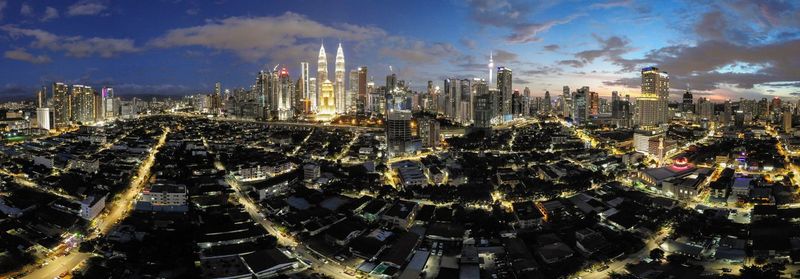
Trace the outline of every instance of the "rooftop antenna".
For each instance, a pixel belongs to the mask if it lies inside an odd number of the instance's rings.
[[[277,67],[278,68],[280,64],[276,64],[273,69],[273,72],[277,71]]]
[[[393,73],[393,70],[391,65],[389,65],[390,74],[391,73]]]

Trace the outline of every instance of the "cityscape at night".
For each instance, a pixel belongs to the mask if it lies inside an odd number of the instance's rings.
[[[800,2],[791,0],[661,1],[611,0],[581,1],[477,0],[407,1],[239,0],[67,1],[0,0],[0,213],[0,278],[206,278],[429,279],[446,278],[533,279],[800,278]]]

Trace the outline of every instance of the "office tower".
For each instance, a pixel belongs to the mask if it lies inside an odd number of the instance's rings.
[[[46,90],[47,90],[45,86],[42,86],[37,92],[37,98],[36,96],[37,102],[37,108],[42,108],[46,106]]]
[[[543,111],[546,113],[550,113],[552,108],[551,99],[551,97],[549,91],[546,91],[544,96],[543,103]],[[526,88],[526,96],[529,95],[529,91],[527,87]]]
[[[368,82],[367,78],[368,70],[366,66],[358,67],[358,90],[356,106],[357,112],[362,114],[365,113],[365,108],[368,91],[368,87],[367,86]]]
[[[502,117],[502,121],[510,121],[512,117],[512,113],[511,109],[512,105],[512,73],[511,69],[503,67],[498,67],[497,78],[497,88],[500,92],[501,100],[501,106],[500,106]]]
[[[93,92],[92,97],[94,98],[93,103],[93,110],[92,115],[93,113],[93,119],[91,119],[95,122],[100,122],[105,120],[105,113],[103,99],[102,94],[98,94],[98,92],[94,91]]]
[[[309,96],[307,108],[307,113],[313,113],[317,111],[318,109],[317,86],[317,82],[316,78],[313,77],[308,79],[308,84]]]
[[[714,104],[707,99],[703,97],[701,97],[696,104],[695,111],[696,115],[701,119],[712,119],[714,112]]]
[[[317,93],[311,91],[311,78],[309,75],[309,62],[301,62],[300,77],[300,81],[295,85],[300,88],[301,93],[301,97],[304,103],[307,103],[310,107],[309,111],[316,108],[316,99],[314,95]],[[303,105],[304,109],[302,110],[306,111],[305,106],[307,105]]]
[[[434,118],[426,117],[419,120],[417,125],[418,129],[418,134],[421,139],[423,148],[438,148],[440,141],[440,125],[438,121]]]
[[[334,84],[336,111],[337,113],[342,114],[346,113],[347,105],[346,107],[347,101],[345,82],[345,60],[341,43],[337,47],[337,54],[335,60],[335,77]]]
[[[459,123],[464,124],[469,123],[472,118],[472,109],[471,105],[472,103],[471,84],[471,80],[467,79],[460,80],[458,93],[456,93],[460,95],[457,110],[457,118]]]
[[[294,101],[293,103],[294,90],[292,82],[287,69],[285,68],[281,68],[278,74],[279,79],[278,80],[276,99],[279,120],[290,120],[293,116],[293,109]]]
[[[51,109],[46,107],[41,107],[37,108],[37,126],[39,129],[48,130],[52,129],[52,121],[53,117]]]
[[[215,83],[215,88],[213,97],[212,102],[212,113],[219,113],[222,107],[221,102],[221,85],[220,81]]]
[[[589,115],[588,112],[589,108],[587,102],[588,95],[590,94],[588,88],[584,86],[583,88],[577,90],[572,98],[573,102],[573,108],[574,110],[572,114],[573,122],[577,124],[583,123],[587,120]]]
[[[612,91],[611,106],[611,110],[612,118],[616,119],[620,118],[620,114],[621,100],[618,91]]]
[[[562,116],[565,117],[570,117],[571,119],[572,113],[572,107],[571,92],[569,86],[563,86],[562,97]]]
[[[502,111],[502,103],[503,99],[500,90],[495,88],[489,88],[489,93],[491,101],[489,103],[491,110],[491,123],[494,124],[502,123],[504,118]]]
[[[322,86],[324,82],[329,80],[328,77],[328,70],[326,54],[324,48],[324,44],[322,44],[320,50],[318,58],[318,64],[316,82],[317,80],[317,94],[316,98],[317,108],[320,111],[319,106],[321,106],[322,98]]]
[[[459,84],[459,80],[456,78],[449,78],[444,80],[444,93],[446,102],[445,115],[450,119],[457,122],[458,112],[458,107],[461,101],[461,95],[459,92],[460,88]]]
[[[356,114],[357,110],[358,97],[359,85],[359,69],[352,69],[349,74],[349,89],[347,93],[346,108],[347,113],[352,114]]]
[[[473,104],[474,107],[473,122],[475,128],[482,128],[486,129],[491,128],[491,124],[493,116],[492,105],[492,96],[489,91],[488,85],[484,83],[479,83],[481,84],[476,85],[476,91],[475,100]]]
[[[396,89],[397,85],[397,78],[396,74],[392,73],[386,76],[386,93],[389,94],[393,93]]]
[[[722,122],[722,124],[729,124],[732,118],[733,114],[732,104],[730,100],[726,100],[723,106]],[[741,108],[742,104],[740,101],[740,106]]]
[[[779,113],[781,110],[782,103],[780,97],[776,96],[772,99],[770,106],[771,108],[770,112]]]
[[[647,111],[645,115],[652,115],[655,117],[653,126],[669,122],[669,110],[668,106],[669,98],[669,77],[667,72],[662,71],[656,67],[646,67],[641,70],[642,80],[641,91],[642,95],[648,100],[654,97],[658,103],[654,108],[654,112]]]
[[[68,93],[68,87],[63,83],[58,82],[53,84],[52,89],[53,103],[52,105],[54,117],[54,127],[63,127],[69,125],[70,118],[71,114],[71,107],[70,96]]]
[[[493,73],[494,65],[493,58],[493,54],[490,50],[489,64],[488,62],[489,73],[488,84],[490,86],[492,85]]]
[[[599,94],[596,92],[591,91],[593,92],[589,92],[590,100],[590,106],[589,110],[591,116],[596,116],[600,113],[599,106],[600,108],[599,99]]]
[[[783,129],[785,133],[791,133],[792,131],[792,121],[793,115],[791,111],[792,110],[787,109],[783,110],[782,121],[783,119],[782,123]]]
[[[692,112],[693,108],[694,108],[693,103],[693,97],[692,93],[688,90],[685,90],[687,91],[683,94],[682,111],[685,112]]]
[[[95,118],[94,114],[95,110],[94,102],[95,102],[94,92],[90,86],[74,85],[71,87],[72,105],[72,114],[70,118],[74,121],[84,124],[94,122]]]
[[[385,126],[387,146],[388,152],[390,157],[397,156],[408,153],[412,148],[411,144],[412,134],[411,129],[412,113],[405,111],[393,111],[388,114]]]
[[[646,94],[648,95],[643,95],[637,98],[636,107],[636,123],[641,126],[657,126],[663,123],[662,112],[660,108],[662,103],[658,96],[651,94]]]
[[[114,93],[113,88],[109,87],[104,87],[101,89],[101,93],[103,101],[103,112],[106,119],[110,119],[116,117],[116,110],[114,110]]]
[[[320,101],[318,105],[318,114],[327,115],[332,115],[336,113],[335,100],[333,85],[329,80],[325,80],[321,85],[320,91],[320,95],[319,97]]]

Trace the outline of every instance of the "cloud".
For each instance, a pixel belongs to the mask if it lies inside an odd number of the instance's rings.
[[[499,49],[494,51],[494,54],[493,59],[496,65],[512,63],[518,62],[517,57],[518,59],[518,55],[514,53]]]
[[[607,86],[621,86],[627,88],[640,88],[641,86],[641,78],[622,78],[612,81],[603,81],[602,83]]]
[[[541,41],[538,35],[549,30],[554,26],[567,23],[582,15],[583,14],[575,14],[562,19],[551,20],[542,22],[533,22],[528,20],[532,12],[537,11],[542,11],[557,1],[544,1],[540,2],[526,1],[500,0],[469,0],[466,4],[470,10],[469,16],[475,21],[483,25],[510,29],[511,33],[506,36],[506,41],[512,43],[528,43]]]
[[[527,80],[516,77],[514,79],[513,77],[512,83],[515,84],[528,84],[531,83],[527,81]]]
[[[71,5],[67,9],[67,15],[72,16],[82,16],[97,15],[107,9],[106,5],[98,1],[88,0],[83,0]]]
[[[475,49],[477,43],[475,40],[464,38],[459,39],[460,43],[469,49]]]
[[[141,50],[134,46],[133,40],[129,39],[102,38],[96,37],[86,38],[79,36],[60,36],[38,29],[29,29],[21,28],[11,25],[2,25],[0,30],[7,32],[12,38],[29,37],[34,38],[30,45],[32,48],[47,49],[54,51],[62,51],[68,56],[81,58],[92,56],[98,56],[106,58],[112,57],[118,54],[136,52]]]
[[[542,48],[548,51],[556,51],[560,49],[560,46],[556,44],[549,44],[551,45],[546,45]]]
[[[733,42],[715,41],[705,41],[693,46],[670,46],[650,51],[644,58],[637,60],[629,66],[655,65],[664,70],[669,72],[672,85],[689,84],[693,89],[702,90],[709,90],[720,89],[723,85],[728,86],[732,89],[751,89],[760,84],[774,86],[774,84],[786,84],[794,88],[800,81],[800,62],[796,59],[787,59],[787,57],[795,57],[797,49],[800,49],[800,40],[793,40],[765,45],[749,46],[737,44]],[[750,65],[744,68],[740,65]]]
[[[562,71],[561,69],[557,67],[545,66],[541,66],[534,69],[520,71],[524,75],[543,75],[548,76],[556,74],[560,74]]]
[[[517,24],[512,28],[513,32],[506,37],[506,41],[512,43],[521,43],[538,42],[542,40],[538,35],[549,30],[553,27],[559,25],[568,23],[583,15],[581,14],[574,14],[563,19],[546,21],[541,23],[525,23]]]
[[[619,7],[627,7],[632,5],[634,1],[630,0],[616,0],[612,1],[609,1],[601,3],[596,3],[589,6],[592,8],[605,9]]]
[[[197,15],[199,13],[199,9],[197,8],[190,8],[185,11],[187,15]]]
[[[0,0],[0,20],[2,20],[4,15],[4,10],[7,5],[7,1],[3,0]]]
[[[420,41],[415,41],[407,44],[401,44],[394,46],[381,48],[379,52],[380,54],[397,58],[405,62],[417,64],[435,64],[440,62],[444,59],[449,58],[456,57],[459,53],[452,44],[444,43],[427,43]]]
[[[294,48],[304,43],[311,43],[318,44],[321,39],[328,38],[335,38],[346,41],[365,41],[386,36],[386,32],[378,28],[348,24],[340,24],[333,27],[321,24],[306,17],[295,13],[288,12],[282,15],[274,17],[231,17],[220,20],[213,20],[198,26],[168,30],[165,34],[150,41],[149,45],[162,48],[192,46],[200,46],[218,50],[230,51],[247,60],[260,59],[266,57],[274,57],[273,52],[287,52],[287,49]]]
[[[58,18],[59,17],[59,13],[57,9],[52,7],[48,7],[50,6],[46,7],[45,12],[41,19],[43,21],[47,21]]]
[[[579,60],[569,59],[571,60],[561,60],[557,62],[558,63],[556,64],[569,66],[577,68],[582,67],[586,64]]]
[[[37,56],[27,52],[25,49],[19,48],[18,49],[10,50],[4,52],[4,57],[8,59],[23,61],[35,64],[39,64],[50,63],[51,59],[48,56],[42,55]]]
[[[23,16],[31,16],[33,15],[33,11],[32,7],[28,4],[26,3],[22,3],[20,9],[20,14]]]

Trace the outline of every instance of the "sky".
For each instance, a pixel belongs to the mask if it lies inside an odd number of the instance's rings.
[[[534,95],[543,95],[546,90],[559,96],[565,84],[574,89],[584,85],[606,97],[614,90],[636,97],[640,92],[640,68],[654,65],[669,73],[674,99],[689,87],[696,96],[716,100],[778,96],[792,100],[800,97],[800,1],[753,0],[703,1],[652,1],[608,0],[604,1],[428,0],[378,1],[242,0],[191,1],[183,0],[115,1],[95,0],[65,1],[26,0],[0,1],[0,98],[32,97],[37,88],[55,81],[95,86],[114,86],[117,96],[148,94],[179,95],[212,92],[214,83],[220,81],[224,88],[250,87],[258,70],[286,67],[294,79],[299,76],[299,62],[310,62],[313,74],[321,42],[325,44],[331,76],[338,42],[343,46],[348,71],[365,65],[378,86],[383,84],[390,69],[420,91],[429,79],[439,86],[446,77],[469,78],[489,78],[488,57],[492,52],[495,66],[512,68],[514,89],[529,87]]]

